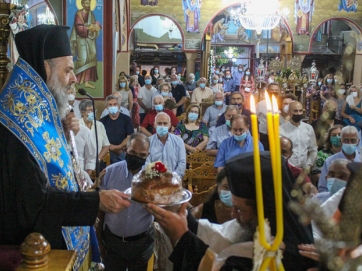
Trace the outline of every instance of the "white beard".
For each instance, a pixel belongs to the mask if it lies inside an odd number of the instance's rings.
[[[58,111],[60,119],[66,118],[65,117],[69,108],[68,104],[68,100],[67,95],[68,97],[67,91],[70,87],[71,86],[63,87],[61,84],[56,73],[54,72],[53,72],[47,85],[50,91],[54,97],[58,108]]]

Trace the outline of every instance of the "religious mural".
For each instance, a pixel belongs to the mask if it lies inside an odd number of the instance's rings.
[[[199,29],[200,12],[202,1],[203,0],[182,0],[182,5],[184,13],[184,20],[186,24],[186,31],[189,32],[200,32]]]
[[[103,2],[98,0],[78,0],[75,2],[71,0],[68,0],[67,5],[68,16],[67,19],[67,25],[72,26],[70,33],[70,40],[72,52],[74,59],[74,72],[77,78],[77,88],[85,88],[93,96],[103,98],[103,58],[102,54],[103,40],[102,30],[103,14]]]
[[[158,0],[141,0],[141,5],[145,6],[149,5],[147,6],[157,6],[158,4]]]
[[[296,0],[295,5],[295,13],[296,31],[298,35],[309,35],[310,33],[310,24],[314,10],[314,0]]]
[[[358,4],[358,0],[340,0],[340,2],[338,6],[338,11],[344,10],[348,12],[357,12]]]

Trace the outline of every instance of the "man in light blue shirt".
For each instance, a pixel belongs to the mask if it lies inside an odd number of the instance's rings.
[[[186,151],[184,143],[181,137],[172,134],[168,132],[171,125],[170,118],[165,112],[161,112],[156,115],[154,124],[157,133],[149,137],[150,143],[150,154],[147,158],[147,164],[153,162],[160,161],[164,163],[169,171],[176,172],[180,177],[182,179],[185,173],[186,165]]]
[[[224,90],[225,100],[226,105],[229,105],[230,101],[230,97],[235,88],[235,82],[231,75],[230,70],[228,70],[225,72],[225,76],[223,80],[223,86]]]
[[[107,256],[105,259],[105,264],[108,270],[119,270],[123,271],[130,270],[146,270],[149,259],[153,252],[153,229],[152,224],[153,220],[153,216],[145,210],[141,204],[132,202],[129,208],[124,210],[117,214],[105,213],[103,228],[103,239],[107,252]],[[131,187],[133,176],[137,174],[143,167],[149,154],[150,141],[146,135],[140,133],[136,133],[131,135],[127,143],[127,149],[125,161],[118,162],[106,168],[106,173],[102,181],[101,188],[105,190],[116,189],[120,191],[124,191]]]
[[[234,91],[239,91],[240,85],[241,80],[244,74],[244,67],[241,63],[240,65],[239,63],[238,68],[233,74],[233,76],[235,83],[235,87]]]
[[[243,115],[237,115],[231,118],[231,132],[233,136],[226,139],[221,143],[215,160],[214,167],[217,167],[219,172],[223,168],[224,168],[227,161],[231,158],[237,155],[248,152],[253,152],[253,139],[249,132],[249,127],[248,118]],[[260,151],[264,151],[263,145],[258,141]]]
[[[214,105],[208,107],[203,117],[203,121],[209,128],[214,127],[216,126],[217,120],[219,116],[225,112],[226,106],[223,101],[224,101],[224,96],[222,92],[217,92],[215,93],[214,94],[214,101],[215,101]]]
[[[206,154],[212,156],[216,156],[219,148],[223,140],[232,136],[231,131],[230,133],[231,127],[230,121],[233,116],[237,115],[239,110],[237,106],[233,105],[229,105],[228,107],[227,105],[224,115],[225,115],[226,123],[218,127],[217,126],[213,132],[212,132],[207,145],[206,148]]]
[[[341,134],[341,138],[340,138],[342,145],[342,150],[339,152],[331,156],[326,159],[322,168],[321,174],[319,178],[318,187],[319,192],[328,192],[327,186],[327,182],[326,177],[328,172],[328,168],[329,168],[333,160],[340,159],[346,159],[353,162],[361,162],[361,157],[357,150],[357,146],[359,142],[358,134],[358,130],[353,126],[347,126],[342,129]]]

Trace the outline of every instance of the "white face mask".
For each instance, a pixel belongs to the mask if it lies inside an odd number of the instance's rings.
[[[283,108],[284,113],[286,113],[287,114],[289,110],[289,103],[287,106],[286,104]]]
[[[75,95],[73,94],[68,94],[67,98],[68,96],[67,100],[68,98],[68,101],[74,101],[75,99]]]
[[[342,95],[345,93],[345,89],[339,89],[338,92],[341,96]]]
[[[351,96],[355,98],[356,97],[358,96],[358,93],[356,92],[351,92]]]

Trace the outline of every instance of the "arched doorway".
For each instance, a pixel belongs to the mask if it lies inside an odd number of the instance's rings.
[[[154,65],[158,65],[161,75],[164,75],[165,69],[175,65],[180,73],[184,70],[185,57],[183,52],[184,36],[183,32],[179,24],[172,18],[163,14],[151,14],[143,17],[136,21],[131,28],[129,33],[129,47],[131,52],[131,62],[136,61],[140,66],[149,73]]]

